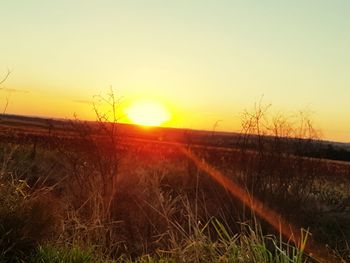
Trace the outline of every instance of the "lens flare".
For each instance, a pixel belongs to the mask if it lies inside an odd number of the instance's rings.
[[[301,249],[304,249],[307,254],[318,262],[335,262],[335,258],[325,249],[320,246],[309,236],[307,244],[304,243],[303,232],[289,222],[274,210],[268,207],[263,203],[249,194],[248,192],[239,185],[225,176],[218,170],[203,160],[199,158],[192,152],[183,146],[179,144],[178,147],[182,153],[194,163],[199,169],[203,171],[223,187],[233,196],[237,198],[254,212],[258,216],[267,222],[278,231],[287,239],[291,241]]]

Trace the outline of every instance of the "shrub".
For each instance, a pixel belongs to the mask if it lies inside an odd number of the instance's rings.
[[[295,209],[299,208],[309,197],[312,191],[315,180],[320,173],[320,160],[306,157],[311,153],[318,150],[319,131],[314,128],[309,115],[302,112],[298,114],[289,116],[280,113],[276,114],[271,113],[270,105],[265,106],[260,102],[251,110],[245,111],[242,116],[242,134],[240,140],[240,146],[241,156],[239,165],[241,173],[239,177],[243,186],[247,188],[250,193],[258,198],[262,201],[274,206],[278,206],[285,213],[295,214]],[[280,204],[284,204],[282,208]]]
[[[58,224],[59,217],[57,211],[57,205],[47,191],[40,190],[31,193],[29,188],[25,181],[19,180],[13,180],[9,181],[2,179],[0,182],[0,258],[6,262],[16,261],[23,258],[34,250],[36,246],[53,235]]]

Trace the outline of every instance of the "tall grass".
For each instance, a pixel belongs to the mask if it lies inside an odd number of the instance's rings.
[[[257,222],[241,224],[241,231],[233,232],[224,218],[212,217],[211,207],[207,206],[205,194],[200,183],[196,183],[194,191],[183,191],[181,183],[175,190],[170,183],[175,173],[177,178],[186,177],[186,167],[163,163],[157,167],[152,165],[147,169],[144,168],[145,163],[134,166],[134,172],[126,169],[131,160],[127,160],[121,167],[125,174],[121,174],[119,182],[119,196],[110,221],[98,215],[100,203],[98,193],[91,192],[81,200],[82,195],[75,195],[72,187],[80,188],[73,178],[60,182],[60,187],[49,189],[43,186],[34,190],[22,180],[18,180],[4,173],[0,190],[2,200],[0,219],[4,232],[0,242],[2,249],[0,258],[5,262],[19,262],[23,259],[27,262],[95,262],[99,260],[119,262],[233,262],[287,262],[287,258],[298,263],[303,256],[303,248],[297,248],[275,237],[264,235]],[[96,179],[92,174],[85,175],[85,184],[94,184]],[[55,209],[56,204],[49,200],[53,198],[61,198],[62,209]],[[54,223],[63,218],[62,225]],[[80,172],[87,172],[83,168]],[[7,216],[12,217],[6,221]],[[59,188],[59,193],[55,192]]]
[[[104,122],[103,115],[99,115],[99,131],[110,136],[96,136],[89,126],[77,125],[79,138],[73,143],[57,139],[55,149],[48,149],[44,142],[27,146],[13,144],[2,147],[0,153],[2,165],[0,184],[0,259],[6,262],[100,262],[299,262],[312,262],[305,250],[310,239],[309,232],[302,230],[300,242],[296,244],[282,236],[279,232],[270,228],[247,207],[214,181],[192,161],[180,152],[169,154],[164,148],[140,144],[118,147],[116,138],[109,135],[117,133],[115,115],[112,125]],[[249,116],[246,133],[258,131],[254,154],[251,153],[251,135],[244,137],[241,152],[220,157],[216,152],[197,151],[198,159],[208,163],[245,189],[253,196],[279,209],[301,217],[303,211],[297,207],[310,197],[317,173],[322,172],[317,163],[284,151],[282,126],[275,125],[275,141],[265,137],[264,125],[260,123],[264,115],[260,109],[254,114]],[[309,125],[302,124],[301,132]],[[109,97],[113,106],[115,97]]]

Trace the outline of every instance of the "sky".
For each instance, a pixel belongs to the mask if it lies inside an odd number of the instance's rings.
[[[91,103],[98,95],[105,95],[111,87],[121,99],[120,108],[126,107],[136,100],[145,98],[163,103],[169,108],[173,117],[166,125],[174,127],[211,130],[240,131],[240,114],[262,98],[264,103],[271,104],[276,111],[291,114],[300,111],[311,112],[315,126],[322,131],[323,139],[350,142],[350,28],[350,1],[297,0],[293,1],[228,0],[128,1],[107,0],[85,1],[2,0],[0,4],[0,76],[5,75],[8,69],[12,72],[0,88],[0,108],[8,102],[6,113],[65,118],[72,118],[75,114],[81,119],[95,119]]]

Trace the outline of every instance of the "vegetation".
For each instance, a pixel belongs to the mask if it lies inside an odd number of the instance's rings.
[[[87,210],[79,213],[83,206],[76,208],[67,207],[66,216],[63,220],[63,228],[56,223],[57,217],[49,213],[53,206],[43,203],[46,198],[43,194],[40,198],[41,203],[37,204],[36,210],[29,210],[33,207],[28,201],[23,208],[24,199],[31,198],[25,193],[30,192],[29,186],[23,186],[23,182],[10,181],[11,185],[2,188],[2,194],[14,195],[15,199],[8,196],[4,199],[13,201],[8,205],[2,202],[2,219],[12,215],[11,221],[2,221],[1,225],[7,227],[1,241],[2,247],[1,258],[2,262],[78,262],[113,262],[131,262],[290,262],[301,262],[304,257],[304,243],[298,249],[293,245],[271,235],[265,236],[257,223],[253,224],[244,223],[240,225],[241,231],[235,234],[216,218],[211,218],[203,224],[195,214],[188,194],[180,193],[173,199],[168,191],[163,190],[158,177],[144,174],[139,180],[136,191],[143,195],[140,199],[153,196],[153,200],[145,198],[141,210],[148,215],[130,218],[128,223],[124,221],[116,222],[115,226],[109,221],[100,222],[97,215],[86,215]],[[142,236],[124,236],[125,240],[121,239],[124,231],[134,234],[142,234]],[[49,233],[53,233],[50,239],[44,239],[38,234]],[[133,211],[123,211],[124,216],[131,216]],[[135,244],[144,246],[148,244],[149,248],[143,247],[137,248]],[[26,211],[30,211],[31,218],[26,217]],[[183,214],[183,218],[179,217],[179,211]],[[143,225],[148,228],[148,231],[143,230]],[[113,237],[113,230],[118,233]],[[150,231],[155,235],[146,234]],[[135,202],[135,197],[129,202]],[[142,239],[149,238],[148,242]],[[129,200],[121,200],[125,203]]]
[[[65,133],[54,134],[55,130],[51,125],[48,134],[39,134],[38,130],[7,134],[1,139],[0,162],[0,262],[316,262],[350,262],[350,230],[348,225],[350,214],[348,201],[350,197],[349,180],[350,170],[348,165],[306,157],[298,154],[314,147],[315,132],[307,118],[303,116],[298,123],[281,116],[269,118],[268,108],[258,104],[254,110],[243,114],[243,133],[239,140],[239,147],[229,149],[189,143],[181,144],[151,140],[138,140],[121,133],[114,114],[110,122],[96,110],[99,121],[94,126],[76,120]],[[116,101],[112,93],[106,100],[115,112]]]

